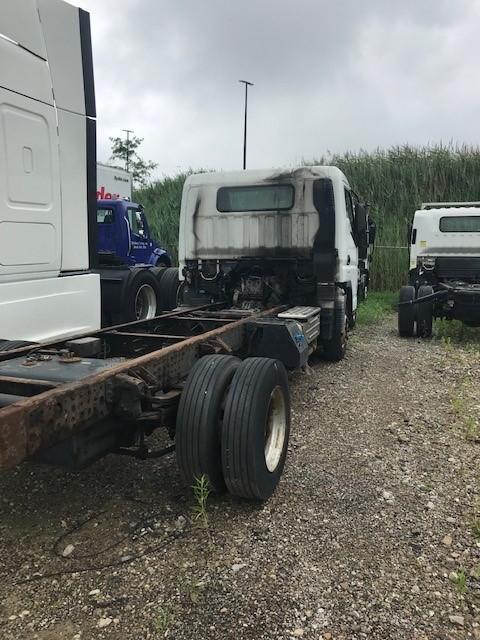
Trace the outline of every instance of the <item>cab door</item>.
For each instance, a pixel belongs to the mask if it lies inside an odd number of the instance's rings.
[[[127,210],[127,216],[130,233],[130,258],[134,259],[135,263],[141,263],[145,264],[149,262],[149,258],[151,253],[151,241],[148,232],[148,228],[143,211],[139,208],[129,207]]]
[[[355,227],[354,216],[354,210],[352,194],[348,188],[344,186],[344,194],[346,214],[345,224],[346,228],[343,237],[343,247],[339,246],[340,278],[350,284],[352,293],[352,312],[357,308],[357,294],[359,277],[358,256],[358,250],[355,239],[354,232]]]

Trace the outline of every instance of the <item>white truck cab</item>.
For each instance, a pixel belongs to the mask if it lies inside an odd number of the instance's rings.
[[[410,258],[409,273],[409,284],[401,288],[398,321],[400,335],[407,337],[416,333],[420,337],[427,337],[431,335],[433,318],[457,319],[473,326],[480,326],[480,202],[444,202],[442,203],[425,203],[415,213],[409,232]]]
[[[331,351],[331,359],[338,359],[343,356],[346,323],[354,324],[360,286],[365,286],[361,271],[369,253],[368,214],[351,189],[346,177],[337,167],[321,166],[306,166],[293,170],[275,169],[196,174],[188,177],[183,190],[180,221],[179,252],[180,278],[185,281],[183,298],[187,303],[220,300],[240,309],[259,309],[282,304],[297,306],[313,306],[320,309],[321,340],[328,354],[332,339],[337,346]]]
[[[0,204],[0,338],[43,342],[100,328],[100,276],[90,272],[95,252],[95,168],[96,160],[95,105],[89,19],[88,13],[60,0],[17,0],[2,3],[0,29]]]

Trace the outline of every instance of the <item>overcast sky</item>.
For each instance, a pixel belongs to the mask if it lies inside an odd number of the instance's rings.
[[[110,148],[108,138],[128,128],[145,139],[140,155],[158,163],[157,175],[170,174],[189,168],[230,169],[242,168],[244,88],[237,81],[244,78],[256,84],[249,90],[248,168],[291,166],[330,152],[354,151],[404,143],[421,144],[440,142],[480,143],[480,47],[478,42],[480,3],[475,0],[322,0],[77,0],[91,15],[98,118],[98,159],[107,160]]]

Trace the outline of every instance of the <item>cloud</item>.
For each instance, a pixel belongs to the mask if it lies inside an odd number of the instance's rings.
[[[99,158],[106,159],[109,154],[108,137],[127,127],[146,140],[141,148],[143,156],[158,162],[160,175],[191,167],[232,169],[241,166],[243,125],[243,87],[237,81],[244,78],[256,83],[249,93],[248,163],[251,168],[292,165],[324,154],[408,142],[414,144],[452,140],[477,144],[479,137],[477,124],[480,94],[473,79],[480,63],[475,28],[480,14],[476,0],[430,0],[397,2],[381,0],[345,0],[335,3],[318,0],[244,0],[235,3],[222,0],[81,0],[80,5],[91,12],[98,113]]]

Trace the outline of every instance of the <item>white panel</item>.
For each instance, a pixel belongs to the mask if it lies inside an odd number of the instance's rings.
[[[11,279],[14,274],[33,277],[48,276],[59,272],[61,253],[61,215],[57,128],[54,108],[0,88],[0,225],[2,237],[0,248],[0,280]]]
[[[11,90],[37,100],[53,105],[53,98],[50,75],[47,64],[44,60],[33,55],[19,46],[0,37],[0,87]]]
[[[60,0],[38,0],[41,21],[45,39],[55,98],[57,107],[83,114],[85,113],[85,105],[81,48],[78,8]]]
[[[49,122],[42,115],[12,105],[2,104],[0,108],[2,123],[4,129],[5,155],[8,166],[7,184],[8,188],[6,196],[10,204],[33,204],[51,206],[53,187],[52,164],[52,148],[50,144]]]
[[[46,58],[46,53],[38,15],[36,0],[3,0],[1,9],[0,34],[8,37],[34,53],[38,56]]]
[[[37,265],[49,266],[52,259],[56,254],[56,234],[55,227],[50,224],[2,221],[0,225],[0,266]]]
[[[58,110],[58,114],[60,157],[62,216],[62,255],[61,270],[66,271],[88,269],[89,264],[88,241],[87,191],[86,168],[86,140],[85,117],[80,115]]]
[[[100,328],[100,280],[98,274],[85,274],[85,275],[61,277],[6,283],[0,283],[0,335],[7,339],[18,339],[42,342],[70,337]]]

